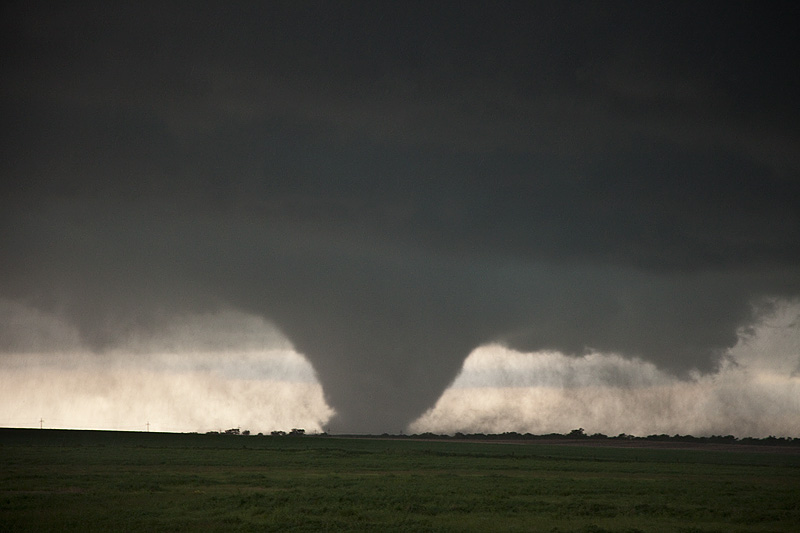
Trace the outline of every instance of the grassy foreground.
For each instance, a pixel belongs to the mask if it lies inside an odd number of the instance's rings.
[[[629,531],[777,531],[795,531],[800,521],[800,454],[729,452],[702,450],[664,450],[467,442],[174,434],[0,429],[0,531]]]

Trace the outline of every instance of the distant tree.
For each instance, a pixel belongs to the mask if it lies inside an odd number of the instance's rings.
[[[567,436],[567,437],[572,438],[586,438],[587,436],[584,429],[583,428],[579,428],[571,431]]]
[[[285,436],[286,434],[286,432],[278,430],[274,430],[276,431],[272,431],[271,434],[273,436]]]
[[[290,435],[293,436],[302,436],[305,434],[305,430],[303,429],[295,428],[290,431]]]
[[[249,436],[250,435],[250,431],[248,430],[243,430],[241,434],[245,436]]]

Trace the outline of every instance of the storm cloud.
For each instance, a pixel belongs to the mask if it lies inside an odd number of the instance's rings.
[[[74,340],[82,349],[111,358],[133,338],[159,337],[182,316],[212,314],[228,309],[270,321],[312,364],[335,416],[329,427],[338,431],[397,431],[433,406],[474,348],[493,342],[524,351],[552,350],[571,356],[599,352],[637,358],[677,378],[716,371],[743,331],[779,301],[800,296],[800,115],[794,96],[800,92],[794,49],[797,9],[792,3],[751,4],[691,3],[645,6],[632,3],[383,3],[155,4],[118,7],[92,3],[64,7],[24,3],[4,8],[2,99],[3,134],[0,294],[15,309],[57,317],[76,331]],[[10,325],[0,330],[0,349],[11,355],[63,349],[45,336],[25,347]],[[247,342],[246,333],[233,331],[221,343]]]

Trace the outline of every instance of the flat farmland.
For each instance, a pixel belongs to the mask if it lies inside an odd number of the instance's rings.
[[[800,454],[745,450],[620,448],[607,446],[549,444],[545,442],[500,443],[396,439],[248,436],[0,429],[0,531],[530,531],[571,532],[634,531],[737,532],[795,532],[800,521]]]

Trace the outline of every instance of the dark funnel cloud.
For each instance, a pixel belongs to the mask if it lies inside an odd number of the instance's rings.
[[[58,6],[27,1],[3,7],[0,298],[56,315],[77,328],[83,347],[106,354],[131,335],[155,334],[175,317],[231,308],[273,321],[313,364],[336,416],[330,427],[336,431],[399,431],[434,403],[474,347],[494,341],[523,350],[551,349],[574,355],[595,350],[642,358],[678,376],[713,371],[743,329],[754,323],[763,301],[800,296],[800,74],[795,53],[799,11],[794,3],[673,2],[655,5],[632,2],[481,3],[463,2],[289,2],[258,3],[82,3]],[[19,351],[10,332],[0,342],[4,352]]]

